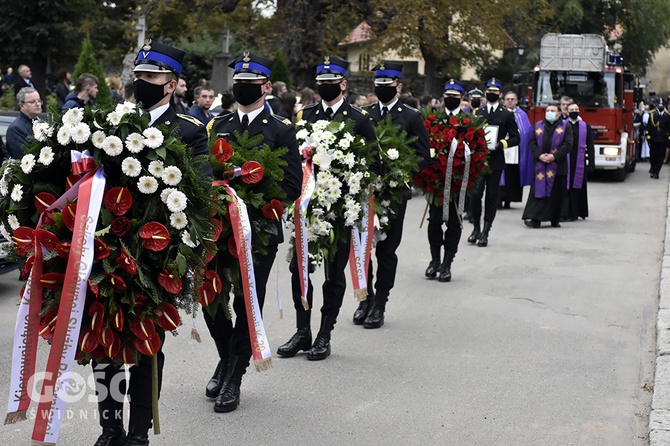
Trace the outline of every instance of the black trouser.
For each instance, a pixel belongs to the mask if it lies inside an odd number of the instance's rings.
[[[326,277],[322,287],[323,299],[323,304],[321,308],[321,312],[323,316],[331,316],[335,321],[341,307],[346,289],[346,284],[345,269],[348,262],[350,248],[351,230],[345,232],[345,242],[338,243],[336,252],[333,261],[324,261]],[[290,264],[292,290],[292,294],[295,308],[298,313],[306,312],[301,301],[301,287],[300,278],[298,272],[298,263],[295,251]],[[313,305],[313,286],[310,278],[308,285],[307,300],[311,311]]]
[[[664,142],[650,142],[650,162],[651,166],[650,173],[658,175],[662,167],[664,159],[666,154],[666,150],[667,144]]]
[[[485,208],[484,221],[492,223],[495,218],[499,201],[500,180],[502,174],[502,170],[493,170],[481,180],[474,192],[471,201],[471,214],[475,223],[480,222],[482,211],[482,199],[484,195],[484,190],[486,187]]]
[[[462,224],[461,219],[458,214],[457,208],[454,201],[449,201],[449,218],[447,224],[446,230],[442,231],[443,219],[443,206],[429,205],[428,241],[432,252],[438,252],[443,245],[446,252],[450,252],[457,253],[458,247],[462,232]]]
[[[253,353],[248,325],[248,318],[243,294],[239,293],[234,296],[233,307],[236,316],[235,323],[226,317],[225,308],[219,307],[213,317],[205,310],[203,314],[211,336],[215,341],[221,360],[225,353],[226,346],[230,345],[232,354],[238,356],[238,364],[248,366]],[[254,274],[258,304],[262,314],[269,276],[278,250],[277,244],[267,246],[267,254],[260,257],[254,265]]]
[[[383,241],[378,242],[375,249],[375,255],[377,259],[377,280],[373,286],[373,262],[371,258],[368,270],[368,299],[373,298],[375,306],[385,309],[386,304],[391,290],[394,286],[398,262],[396,251],[401,242],[405,215],[409,196],[402,201],[396,210],[395,218],[390,222],[385,231],[386,237]]]
[[[122,364],[98,363],[92,360],[96,390],[98,397],[100,417],[99,423],[103,428],[122,425],[123,417],[123,397],[126,393],[126,382],[124,369]],[[142,434],[150,428],[152,417],[152,357],[140,355],[138,363],[129,368],[130,379],[127,391],[130,401],[130,424],[139,427]],[[158,375],[158,397],[159,399],[162,382],[162,374],[164,363],[164,355],[162,350],[166,334],[161,330],[159,334],[161,341],[161,347],[157,353]]]

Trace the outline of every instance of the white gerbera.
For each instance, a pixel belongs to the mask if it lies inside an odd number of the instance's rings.
[[[126,102],[117,105],[115,109],[115,112],[119,113],[122,115],[130,113],[134,113],[136,105],[130,102],[126,101]]]
[[[178,167],[174,166],[167,166],[164,170],[161,176],[162,180],[169,186],[175,186],[179,184],[182,178],[182,172]]]
[[[7,218],[7,220],[12,230],[16,230],[19,226],[20,228],[20,223],[18,219],[15,215],[11,214],[9,214]]]
[[[71,137],[74,142],[78,144],[83,144],[88,141],[88,139],[91,133],[90,128],[86,123],[80,122],[74,126],[71,133]]]
[[[137,159],[132,157],[127,157],[129,158],[124,159],[121,166],[122,168],[122,172],[126,175],[130,177],[136,177],[140,175],[142,168],[141,163]]]
[[[71,133],[73,126],[71,125],[63,125],[58,131],[57,135],[57,139],[58,143],[62,146],[66,146],[70,143]]]
[[[164,170],[164,165],[162,161],[152,161],[149,165],[148,169],[151,174],[159,179],[162,175]]]
[[[91,141],[94,146],[95,147],[99,149],[103,149],[103,145],[105,141],[106,137],[105,133],[103,131],[97,130],[99,131],[94,132],[91,137]]]
[[[187,199],[186,195],[182,192],[177,190],[170,193],[166,200],[166,204],[169,210],[174,213],[183,211],[187,205]]]
[[[127,136],[125,143],[127,148],[129,152],[137,154],[141,152],[144,147],[144,138],[141,134],[137,133],[133,133]]]
[[[51,147],[47,146],[44,146],[40,151],[40,153],[38,159],[39,162],[44,165],[47,166],[53,161],[54,157],[54,153]]]
[[[50,127],[48,123],[35,120],[33,123],[33,135],[36,140],[40,142],[44,142],[49,137],[53,134],[53,128]]]
[[[167,204],[168,196],[173,192],[178,190],[175,188],[165,188],[161,193],[160,198],[161,196],[161,201],[166,204]]]
[[[182,242],[188,246],[192,248],[198,247],[197,246],[201,243],[198,241],[193,241],[189,233],[190,232],[184,231],[182,234]]]
[[[110,113],[107,116],[107,121],[111,123],[112,125],[117,126],[120,124],[121,119],[123,115],[122,114],[115,111]]]
[[[23,196],[22,185],[18,184],[16,184],[13,188],[11,194],[12,201],[20,202]]]
[[[102,145],[102,149],[106,152],[107,155],[112,156],[117,156],[121,154],[123,150],[123,144],[120,138],[113,136],[109,136],[104,139],[104,141]]]
[[[393,148],[392,148],[387,151],[387,155],[390,160],[394,160],[398,159],[399,155],[399,151],[397,149]]]
[[[22,163],[20,163],[22,171],[26,174],[30,174],[32,171],[35,165],[35,156],[32,154],[27,154],[22,157],[21,162]]]
[[[138,181],[138,187],[139,191],[145,194],[152,194],[157,191],[158,187],[158,182],[154,177],[150,176],[141,176]]]
[[[67,110],[63,116],[62,120],[63,124],[68,125],[74,126],[80,123],[83,119],[83,110],[79,108],[72,108]]]
[[[7,230],[4,224],[0,224],[0,233],[4,236],[6,240],[10,241],[12,237]]]
[[[164,140],[163,134],[159,129],[150,127],[144,130],[143,134],[146,139],[144,142],[145,146],[153,149],[157,148],[161,146]]]
[[[177,213],[172,213],[170,217],[170,224],[176,229],[182,229],[186,227],[188,223],[187,215],[183,212],[175,212]]]

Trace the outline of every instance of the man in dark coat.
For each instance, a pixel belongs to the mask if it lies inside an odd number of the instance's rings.
[[[362,325],[366,328],[380,328],[384,323],[384,314],[390,292],[394,285],[398,260],[396,253],[401,241],[405,213],[407,206],[407,201],[411,196],[411,192],[408,187],[406,198],[394,211],[395,215],[385,232],[386,238],[377,242],[375,253],[377,260],[377,280],[373,287],[373,262],[370,261],[368,273],[368,294],[367,299],[361,302],[353,317],[354,324]],[[416,141],[412,145],[418,158],[422,159],[420,169],[424,168],[430,161],[430,151],[428,135],[419,111],[400,102],[399,99],[402,88],[401,79],[403,63],[383,62],[374,68],[375,74],[375,93],[380,100],[367,109],[373,122],[376,124],[385,119],[387,114],[391,116],[392,123],[407,133],[409,137],[416,137]]]
[[[490,173],[483,177],[472,197],[470,203],[471,216],[474,227],[473,231],[468,239],[469,243],[484,247],[488,245],[489,232],[496,215],[499,199],[500,181],[502,173],[505,168],[505,162],[504,151],[507,147],[518,146],[520,142],[520,137],[514,114],[505,108],[500,101],[500,96],[502,89],[502,84],[493,77],[486,84],[485,97],[487,103],[476,111],[477,116],[485,117],[489,127],[497,129],[497,140],[490,145],[491,152],[489,159]],[[480,229],[482,210],[482,200],[486,189],[486,193],[483,229]]]
[[[542,221],[550,221],[552,227],[560,227],[561,206],[566,187],[566,179],[568,172],[568,165],[567,158],[572,146],[572,129],[567,120],[560,119],[559,104],[547,105],[545,119],[536,123],[529,145],[532,155],[535,160],[534,177],[527,203],[522,217],[526,225],[533,228],[539,228]]]
[[[308,351],[307,360],[322,360],[327,358],[331,353],[330,338],[342,303],[346,288],[345,268],[349,259],[351,231],[347,230],[344,241],[338,244],[334,260],[328,262],[325,266],[328,275],[322,287],[323,297],[322,316],[320,329],[312,345],[311,322],[311,312],[313,297],[313,288],[310,280],[308,284],[307,300],[310,310],[305,310],[301,302],[301,286],[298,270],[298,262],[295,253],[290,265],[292,276],[292,294],[297,315],[297,331],[288,342],[278,348],[277,354],[284,357],[293,357],[300,351]],[[369,141],[377,141],[374,128],[367,112],[348,103],[343,95],[348,83],[345,78],[348,62],[333,56],[325,56],[316,67],[316,80],[321,102],[306,106],[297,117],[312,123],[322,120],[354,121],[353,132]],[[372,173],[379,173],[380,167],[378,162],[369,167]]]
[[[176,132],[186,145],[193,149],[193,155],[210,157],[205,127],[195,119],[182,115],[178,115],[170,105],[171,97],[176,87],[181,68],[184,52],[176,48],[148,40],[136,57],[134,72],[136,77],[134,85],[136,98],[150,117],[150,126],[165,125]],[[128,386],[128,393],[130,401],[130,414],[127,438],[123,425],[123,399],[113,398],[119,392],[110,390],[126,389],[125,378],[114,379],[118,373],[124,374],[123,368],[115,365],[103,363],[93,363],[98,399],[99,421],[104,431],[95,444],[99,446],[144,446],[149,444],[148,431],[152,424],[152,357],[141,355],[139,361],[129,369],[130,375]],[[164,356],[162,350],[165,334],[161,331],[161,348],[157,354],[158,372],[158,397],[160,397]],[[203,164],[201,172],[203,184],[211,184],[212,170],[208,162]]]
[[[33,120],[36,119],[41,112],[42,102],[38,91],[31,87],[24,87],[19,92],[16,97],[20,112],[16,119],[8,127],[6,136],[7,140],[7,149],[10,157],[16,159],[21,159],[24,154],[23,148],[24,144],[34,142],[33,137]]]
[[[591,126],[581,119],[578,105],[574,103],[568,106],[568,121],[572,130],[573,140],[572,147],[569,156],[567,187],[562,209],[562,220],[574,221],[580,218],[586,219],[588,215],[587,174],[595,169],[594,162],[595,153],[594,148],[594,136]]]
[[[659,174],[664,161],[666,150],[670,145],[670,115],[665,109],[665,105],[662,99],[659,99],[655,110],[650,112],[648,123],[646,127],[646,137],[650,147],[650,162],[651,166],[650,173],[650,178],[659,179]]]

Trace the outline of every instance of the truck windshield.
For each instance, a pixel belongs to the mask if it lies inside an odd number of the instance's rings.
[[[609,108],[620,107],[621,102],[620,94],[621,86],[614,72],[601,73],[597,72],[574,72],[540,71],[538,75],[536,88],[534,90],[534,105],[545,106],[553,102],[559,102],[562,96],[569,96],[574,102],[584,107],[598,107]]]

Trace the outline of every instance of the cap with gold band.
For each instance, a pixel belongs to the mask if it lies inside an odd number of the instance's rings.
[[[243,55],[238,56],[231,64],[227,65],[234,70],[233,80],[246,80],[269,79],[271,75],[271,70],[273,65],[273,61],[244,51]]]
[[[385,85],[393,83],[396,80],[401,78],[402,76],[403,63],[382,61],[376,66],[372,69],[375,71],[375,79],[374,81],[375,85]]]
[[[338,80],[343,79],[346,75],[349,62],[336,56],[324,56],[320,62],[316,65],[314,67],[316,71],[316,81],[329,80]]]
[[[445,84],[444,89],[444,95],[458,95],[460,96],[465,94],[465,90],[463,86],[461,86],[458,82],[453,79],[451,79]]]
[[[167,72],[171,72],[177,75],[181,74],[183,60],[185,52],[177,48],[147,39],[144,45],[140,50],[137,55],[135,62],[134,72],[155,72],[160,73]]]

